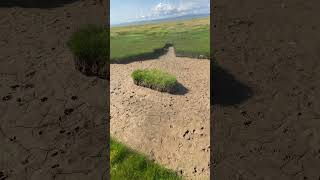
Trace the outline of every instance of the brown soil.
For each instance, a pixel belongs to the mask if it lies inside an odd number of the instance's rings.
[[[15,4],[10,1],[6,4],[0,4],[0,45],[1,49],[0,58],[0,179],[34,180],[53,179],[104,179],[107,175],[106,169],[107,165],[107,152],[106,147],[107,137],[107,122],[108,92],[107,81],[94,77],[87,77],[83,75],[74,68],[73,56],[66,46],[67,41],[73,31],[81,25],[89,23],[98,24],[106,23],[102,8],[91,1],[76,1],[71,3],[60,0],[49,3],[44,6],[34,1],[25,4],[18,0]]]
[[[175,56],[174,49],[170,46],[168,54],[162,56],[158,59],[134,62],[127,64],[111,64],[110,70],[111,116],[111,136],[117,139],[136,150],[155,160],[166,167],[179,172],[188,179],[209,179],[210,126],[209,122],[210,110],[209,90],[210,84],[210,65],[209,60],[203,60],[187,58],[180,58]],[[136,69],[143,68],[157,68],[174,75],[181,84],[178,91],[174,94],[166,93],[135,85],[130,75]]]
[[[220,0],[213,4],[212,28],[213,32],[212,48],[217,62],[216,70],[212,71],[213,97],[212,102],[214,106],[211,120],[212,130],[212,173],[213,179],[224,180],[234,179],[255,180],[286,180],[319,179],[320,153],[320,113],[320,68],[319,13],[320,1],[314,0],[307,1],[295,0],[286,1],[270,0],[255,1],[257,0],[228,1]]]

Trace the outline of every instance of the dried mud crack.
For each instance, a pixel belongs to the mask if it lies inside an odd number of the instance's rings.
[[[106,110],[109,105],[107,99],[108,88],[107,81],[94,77],[86,77],[75,69],[72,55],[66,46],[67,41],[74,30],[89,23],[104,24],[103,9],[98,5],[94,5],[91,0],[83,1],[59,1],[59,5],[54,0],[45,7],[35,1],[27,7],[18,2],[7,4],[0,3],[0,27],[1,31],[0,40],[0,128],[0,179],[100,179],[106,176],[107,158],[107,152],[106,148],[108,115]]]

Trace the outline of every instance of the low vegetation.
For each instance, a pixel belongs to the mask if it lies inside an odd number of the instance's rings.
[[[175,48],[177,56],[206,57],[206,58],[210,57],[210,31],[209,27],[210,23],[210,18],[201,18],[197,19],[163,23],[120,27],[112,27],[110,34],[110,49],[111,47],[110,57],[111,63],[124,61],[130,59],[140,59],[136,57],[154,52],[154,50],[163,48],[167,42],[172,43]]]
[[[86,26],[81,28],[73,34],[67,44],[70,49],[74,55],[76,57],[82,60],[86,61],[86,63],[91,64],[95,63],[104,64],[109,60],[109,36],[107,30],[103,27],[101,25],[101,27],[93,25],[88,25]]]
[[[149,180],[178,180],[183,179],[174,172],[164,168],[148,159],[144,156],[126,147],[122,144],[118,142],[111,138],[110,143],[110,173],[111,179],[116,180],[140,180],[144,179]]]
[[[157,69],[138,69],[133,72],[132,75],[131,75],[133,79],[135,84],[153,89],[163,92],[163,91],[168,92],[173,92],[175,87],[177,84],[177,82],[176,77],[170,74]]]

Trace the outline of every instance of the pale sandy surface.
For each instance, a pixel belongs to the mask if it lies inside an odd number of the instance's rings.
[[[168,54],[156,59],[126,64],[111,64],[110,70],[111,74],[110,90],[111,96],[111,136],[153,159],[166,167],[179,172],[188,179],[209,179],[210,127],[210,112],[209,81],[210,69],[209,60],[202,60],[196,59],[175,57],[174,49],[170,48]],[[130,75],[134,70],[140,68],[157,68],[175,75],[177,79],[184,87],[180,87],[179,92],[175,94],[163,93],[143,87],[135,85]]]

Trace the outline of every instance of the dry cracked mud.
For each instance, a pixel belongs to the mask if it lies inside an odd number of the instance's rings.
[[[209,179],[210,135],[210,89],[210,61],[206,59],[198,59],[175,57],[174,48],[170,47],[168,53],[156,59],[152,59],[144,61],[138,61],[126,64],[111,64],[110,69],[110,104],[111,122],[110,126],[111,136],[119,140],[134,149],[146,155],[160,164],[166,167],[176,171],[188,179]],[[175,75],[181,84],[178,91],[173,94],[162,92],[135,85],[131,77],[131,73],[137,68],[157,68]]]
[[[31,3],[26,7],[18,1],[14,5],[8,1],[7,5],[1,1],[0,14],[0,44],[1,48],[0,59],[0,179],[17,180],[70,179],[105,179],[107,175],[107,131],[108,115],[106,110],[108,106],[107,96],[108,92],[107,81],[94,77],[86,77],[75,69],[72,55],[66,46],[66,42],[74,30],[81,25],[89,23],[105,23],[102,7],[90,1],[75,1],[71,3],[58,2],[63,4],[49,3],[49,6],[43,7],[36,3]]]
[[[271,180],[275,179],[288,180],[309,180],[320,179],[319,167],[320,163],[320,113],[319,93],[320,83],[320,75],[319,52],[320,46],[319,35],[320,21],[318,20],[319,14],[320,1],[314,0],[309,1],[293,0],[289,1],[275,0],[246,0],[230,2],[231,1],[220,0],[213,3],[212,24],[213,35],[212,44],[213,53],[219,66],[212,76],[214,88],[214,94],[211,120],[212,130],[212,178],[220,180],[239,179],[250,180]],[[247,92],[251,96],[246,96]]]

